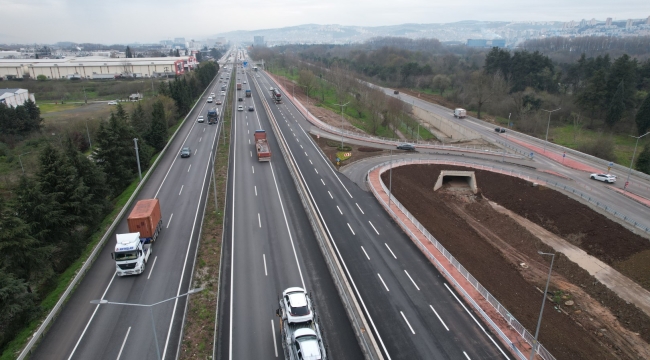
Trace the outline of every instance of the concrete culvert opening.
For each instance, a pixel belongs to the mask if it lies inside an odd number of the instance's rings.
[[[477,194],[477,185],[475,175],[473,171],[464,171],[442,170],[438,178],[433,190],[436,191],[443,187],[447,189],[462,192],[470,192],[473,194]]]

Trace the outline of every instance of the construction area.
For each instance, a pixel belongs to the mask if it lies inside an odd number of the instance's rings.
[[[551,256],[542,256],[537,252],[556,253],[539,339],[556,359],[650,359],[650,310],[647,295],[650,285],[650,241],[636,234],[579,202],[559,192],[522,179],[476,169],[445,165],[409,165],[392,169],[392,193],[462,265],[529,331],[535,331],[551,260]],[[384,183],[388,184],[388,171],[381,176]],[[447,176],[440,176],[441,171],[447,171]]]

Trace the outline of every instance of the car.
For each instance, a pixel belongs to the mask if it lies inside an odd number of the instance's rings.
[[[495,127],[495,132],[500,133],[505,133],[506,131],[506,129],[501,127],[497,127],[496,129]]]
[[[399,94],[399,91],[398,90],[394,90],[394,94],[397,94],[395,95]]]
[[[214,97],[213,98],[215,97],[215,93],[213,91],[211,94],[210,92],[210,97]]]
[[[208,97],[207,101],[208,103],[212,103],[213,102],[213,98],[211,96],[209,97]]]
[[[117,101],[110,101],[109,100],[108,105],[117,105],[118,104]]]
[[[204,117],[203,115],[199,115],[197,119],[198,124],[199,123],[203,123],[204,121]]]
[[[252,111],[250,112],[254,111],[254,107],[253,106],[249,106],[248,109],[248,111]]]
[[[299,287],[292,287],[284,290],[282,301],[287,314],[287,319],[288,323],[301,323],[313,321],[314,315],[312,309],[311,302],[305,290]]]
[[[591,180],[596,180],[612,184],[616,182],[616,176],[611,174],[594,173],[590,175]]]
[[[244,98],[240,97],[239,96],[238,101],[242,102],[240,101],[243,101],[243,99]]]
[[[243,81],[243,84],[247,84],[247,81]]]
[[[399,144],[397,147],[397,149],[402,150],[411,151],[415,151],[415,146],[412,144],[406,143],[402,143],[404,144]]]
[[[222,104],[222,100],[221,99],[217,99],[216,102],[217,105],[221,105]]]
[[[226,95],[226,92],[225,91],[221,91],[221,95]]]
[[[243,111],[243,106],[241,105],[238,106],[238,111]]]
[[[183,147],[180,153],[181,158],[191,157],[191,149],[188,147]]]

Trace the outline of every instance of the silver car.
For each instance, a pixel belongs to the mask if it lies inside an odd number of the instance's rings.
[[[594,173],[594,174],[589,175],[592,180],[596,180],[612,184],[616,182],[616,176],[611,174]]]

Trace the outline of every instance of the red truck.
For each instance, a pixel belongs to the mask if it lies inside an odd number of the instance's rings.
[[[242,88],[242,84],[240,83],[238,83],[236,84],[237,90],[241,90]]]
[[[256,130],[254,135],[255,139],[256,150],[258,158],[258,161],[270,161],[271,157],[271,152],[268,144],[265,130]]]
[[[156,242],[155,241],[162,227],[162,220],[159,199],[148,199],[138,201],[133,209],[127,219],[129,233],[140,232],[140,239],[144,244]]]

